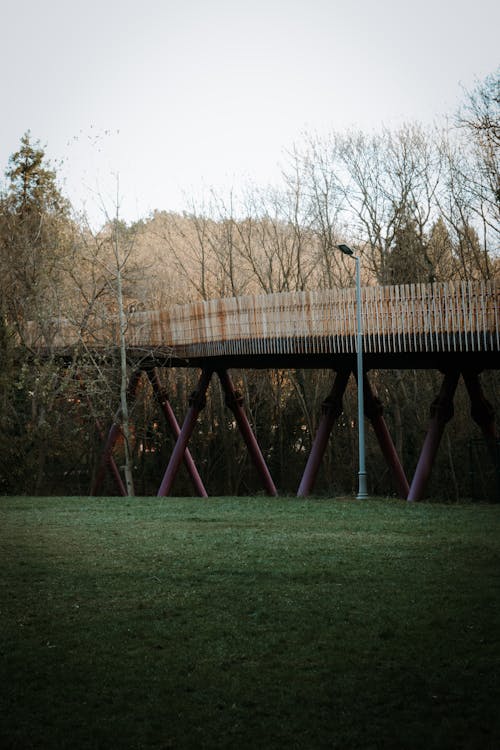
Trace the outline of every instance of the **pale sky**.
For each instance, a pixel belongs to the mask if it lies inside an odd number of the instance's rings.
[[[262,186],[277,181],[284,151],[300,141],[303,131],[324,132],[352,127],[370,130],[414,120],[428,125],[454,113],[466,89],[496,69],[499,63],[500,2],[493,0],[234,0],[3,0],[0,12],[0,56],[2,113],[0,119],[0,170],[2,174],[26,129],[46,147],[46,153],[64,180],[64,190],[77,210],[84,207],[94,221],[99,214],[99,193],[113,214],[118,173],[121,215],[128,220],[144,217],[154,209],[181,211],[209,185],[224,193],[250,179]]]

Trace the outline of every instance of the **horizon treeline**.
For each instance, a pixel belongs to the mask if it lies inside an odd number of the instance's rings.
[[[190,205],[182,215],[161,208],[135,223],[121,221],[119,203],[107,208],[101,229],[94,231],[84,216],[77,216],[58,186],[57,175],[39,144],[27,132],[7,165],[0,205],[0,494],[87,494],[91,485],[103,434],[115,419],[124,434],[117,461],[124,466],[129,492],[155,494],[173,444],[147,384],[141,383],[134,403],[127,401],[126,384],[132,367],[124,350],[97,355],[98,348],[125,332],[128,318],[137,310],[162,308],[200,299],[353,285],[355,265],[335,249],[339,242],[347,242],[360,255],[364,285],[495,279],[500,273],[500,72],[494,73],[467,94],[452,126],[428,129],[416,123],[372,133],[358,131],[334,132],[327,136],[307,135],[285,160],[281,185],[248,187],[236,196],[210,191],[203,205]],[[295,370],[233,372],[275,483],[284,494],[296,490],[332,378],[332,372]],[[191,446],[209,494],[248,494],[260,488],[219,388],[214,383]],[[460,385],[456,395],[452,437],[445,432],[429,492],[432,497],[448,500],[477,495],[482,500],[494,494],[494,473]],[[439,390],[440,374],[426,371],[387,371],[370,373],[385,406],[385,416],[408,475],[413,473],[428,420],[430,405]],[[349,493],[355,488],[357,467],[356,393],[352,383],[344,397],[344,410],[334,429],[317,487],[319,493]],[[197,372],[164,369],[160,375],[180,421]],[[390,479],[370,433],[367,448],[370,491],[391,495]],[[63,364],[56,352],[60,320],[73,331],[76,345]],[[482,375],[486,393],[498,414],[499,396],[497,371]],[[175,491],[191,495],[188,479],[180,475]]]

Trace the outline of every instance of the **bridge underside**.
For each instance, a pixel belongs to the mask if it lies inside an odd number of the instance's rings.
[[[158,349],[150,352],[140,349],[129,348],[128,357],[131,364],[140,363],[146,368],[157,367],[181,367],[218,370],[227,369],[319,369],[339,371],[356,368],[356,352],[341,354],[310,352],[294,352],[283,354],[264,353],[256,354],[222,354],[218,356],[180,356],[171,351]],[[472,351],[466,352],[408,352],[403,355],[395,353],[376,353],[364,352],[363,357],[365,370],[406,370],[423,369],[440,371],[470,369],[480,372],[486,370],[500,368],[500,353],[496,351]]]
[[[462,376],[469,396],[472,416],[481,429],[492,454],[496,455],[497,438],[493,411],[482,390],[480,376],[481,371],[500,368],[498,351],[470,351],[458,352],[409,352],[396,354],[375,352],[364,353],[364,384],[365,416],[370,421],[385,461],[391,473],[395,492],[400,497],[414,502],[423,498],[446,424],[453,415],[453,398],[459,380]],[[308,352],[274,353],[180,357],[170,350],[149,352],[131,348],[128,353],[131,365],[135,368],[129,384],[129,399],[134,399],[138,383],[143,373],[147,375],[154,393],[176,442],[158,490],[159,497],[172,494],[179,467],[184,463],[191,477],[195,494],[207,498],[207,492],[188,446],[199,415],[205,404],[206,394],[214,377],[218,378],[225,394],[227,407],[231,410],[263,487],[268,495],[275,496],[278,492],[245,412],[242,397],[235,389],[228,371],[234,369],[324,369],[332,371],[332,389],[324,400],[318,426],[297,492],[297,496],[307,496],[313,492],[315,481],[335,423],[342,411],[342,400],[349,378],[356,373],[356,356],[354,352],[339,354]],[[441,371],[443,377],[441,387],[430,407],[428,429],[413,478],[408,480],[383,416],[383,405],[371,386],[369,372],[375,370],[404,369],[425,369]],[[178,423],[158,375],[158,367],[200,369],[200,375],[196,389],[191,395],[182,426]],[[120,494],[125,494],[125,488],[113,458],[113,447],[121,434],[118,415],[104,443],[101,459],[92,490],[96,495],[100,490],[106,471],[111,471]]]

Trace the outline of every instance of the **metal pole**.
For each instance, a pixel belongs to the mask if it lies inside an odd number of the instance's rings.
[[[360,269],[360,259],[354,253],[350,247],[344,244],[337,245],[343,254],[354,258],[356,263],[356,300],[357,322],[357,374],[358,396],[358,435],[359,457],[359,469],[358,499],[363,499],[368,497],[366,480],[365,455],[364,411],[363,374],[363,338],[361,296]]]
[[[357,319],[357,374],[358,396],[358,431],[359,453],[359,470],[358,499],[363,499],[368,497],[366,478],[365,453],[364,411],[363,372],[363,338],[361,300],[360,269],[360,260],[358,256],[354,256],[356,263],[356,297]]]

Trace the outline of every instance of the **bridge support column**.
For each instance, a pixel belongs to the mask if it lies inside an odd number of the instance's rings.
[[[157,496],[167,496],[171,490],[180,465],[184,457],[187,446],[194,429],[199,414],[206,404],[206,394],[211,378],[213,371],[212,369],[203,369],[199,379],[197,389],[191,394],[190,401],[190,406],[185,418],[158,492]]]
[[[463,371],[462,374],[469,396],[471,404],[471,416],[481,429],[496,472],[496,478],[497,500],[500,501],[500,448],[497,438],[497,433],[495,425],[495,415],[493,407],[490,402],[486,399],[480,381],[478,372]]]
[[[297,496],[302,497],[308,496],[312,491],[328,442],[334,423],[342,411],[342,400],[350,375],[350,370],[337,372],[332,390],[322,405],[322,414],[316,435],[314,439],[309,457],[297,492]]]
[[[106,471],[109,468],[114,480],[116,486],[120,495],[125,497],[127,492],[114,458],[112,454],[114,446],[121,434],[121,428],[117,422],[113,422],[108,434],[106,441],[104,433],[99,421],[96,421],[96,426],[99,437],[103,443],[105,443],[101,456],[100,463],[92,484],[91,491],[91,497],[97,495],[103,483]]]
[[[460,375],[459,371],[445,374],[439,394],[431,406],[431,418],[428,430],[408,495],[408,501],[417,501],[421,499],[428,481],[446,423],[452,418],[454,412],[453,399]]]
[[[174,413],[167,394],[165,390],[162,386],[156,368],[146,371],[152,387],[157,401],[173,434],[177,440],[181,432],[181,430]],[[193,483],[194,488],[200,497],[208,497],[207,493],[198,471],[188,448],[186,447],[183,457],[184,462]]]
[[[119,408],[116,413],[109,431],[101,456],[100,463],[92,484],[91,495],[95,497],[102,485],[106,471],[108,467],[112,474],[118,489],[122,496],[127,496],[127,492],[119,471],[112,454],[115,445],[122,433],[120,422],[121,414],[121,408]],[[142,373],[142,369],[137,369],[132,374],[130,378],[127,390],[127,398],[133,401],[136,395],[137,389]],[[99,422],[95,421],[101,440],[105,437]]]
[[[102,475],[101,480],[97,488],[98,490],[104,476],[106,462],[108,466],[120,495],[126,495],[126,490],[123,482],[121,478],[120,473],[112,454],[112,445],[111,450],[107,452],[108,457],[107,460],[104,464],[104,471]],[[104,430],[100,421],[94,412],[92,403],[87,392],[81,375],[77,372],[75,377],[79,382],[82,389],[82,393],[86,399],[89,410],[93,415],[97,434],[102,444],[105,444],[105,435]],[[93,490],[96,483],[96,477],[94,479],[91,490],[91,495],[95,494]],[[106,449],[102,452],[104,453]]]
[[[217,374],[219,378],[226,397],[226,405],[233,413],[239,429],[255,467],[261,478],[267,494],[274,497],[278,494],[270,473],[255,436],[252,430],[245,412],[243,408],[243,397],[235,389],[229,374],[226,370],[218,370]]]
[[[380,399],[375,394],[365,372],[363,384],[364,390],[365,412],[372,425],[383,455],[392,474],[394,485],[401,498],[407,499],[409,492],[409,484],[385,421],[383,415],[383,405]]]
[[[471,416],[481,429],[488,444],[492,445],[497,438],[495,423],[495,416],[493,407],[484,395],[479,378],[478,372],[463,371],[462,374],[469,396],[471,404]]]

